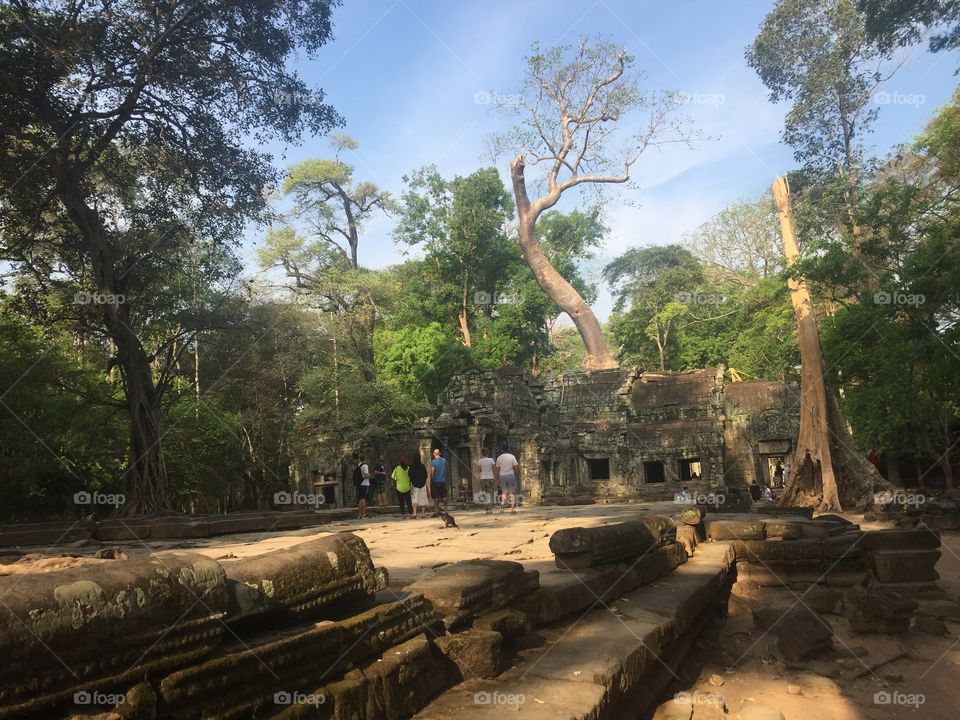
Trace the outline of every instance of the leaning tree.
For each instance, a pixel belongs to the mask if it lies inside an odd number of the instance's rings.
[[[341,121],[335,112],[289,68],[298,48],[312,54],[330,39],[333,0],[209,0],[202,2],[127,0],[8,0],[0,4],[0,64],[6,69],[0,82],[0,177],[6,189],[0,209],[4,257],[27,259],[38,242],[83,261],[89,269],[91,288],[106,297],[124,296],[127,273],[148,255],[164,251],[170,260],[185,256],[185,248],[170,239],[192,237],[179,231],[139,254],[123,241],[130,233],[152,233],[163,227],[192,228],[196,234],[227,246],[238,240],[246,223],[263,217],[267,209],[263,188],[279,179],[263,144],[272,139],[295,143],[305,130],[322,134]],[[123,378],[130,426],[127,514],[149,514],[170,510],[168,479],[163,458],[158,395],[153,370],[154,348],[133,328],[130,303],[103,303],[102,322]],[[149,214],[140,205],[149,195]]]
[[[543,50],[535,43],[532,55],[526,59],[527,69],[520,93],[504,97],[503,108],[520,119],[511,132],[495,138],[494,150],[517,152],[509,166],[518,216],[519,243],[526,261],[543,290],[573,320],[587,349],[587,365],[591,370],[616,367],[598,319],[580,293],[553,267],[540,245],[535,224],[542,213],[558,203],[563,193],[579,186],[598,188],[607,184],[621,184],[629,182],[631,169],[645,150],[670,143],[687,142],[690,138],[676,112],[684,102],[681,93],[642,91],[639,86],[639,74],[631,71],[634,59],[624,48],[610,42],[581,40],[576,46],[559,46]],[[543,193],[533,199],[529,196],[525,171],[527,165],[542,167]],[[631,112],[643,117],[634,122]],[[625,127],[636,128],[632,133]]]

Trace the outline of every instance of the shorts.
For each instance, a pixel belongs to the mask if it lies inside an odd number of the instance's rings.
[[[425,486],[421,488],[413,487],[411,489],[411,499],[412,505],[424,507],[428,505],[429,501],[426,488]]]
[[[358,500],[371,500],[371,486],[367,485],[362,485],[357,487],[358,493]]]
[[[515,494],[517,491],[517,478],[513,475],[506,475],[502,474],[500,477],[500,483],[503,489],[503,492],[507,494]]]
[[[377,493],[384,493],[386,488],[386,483],[385,479],[381,479],[377,478],[375,482],[376,482],[376,487]]]
[[[443,499],[447,498],[447,482],[431,482],[431,494],[434,499]]]
[[[480,493],[477,494],[476,503],[489,505],[496,501],[496,483],[494,478],[480,478]]]

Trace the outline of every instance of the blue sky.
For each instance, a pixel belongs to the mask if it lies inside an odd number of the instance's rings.
[[[334,12],[335,38],[314,60],[299,59],[296,66],[310,85],[322,87],[360,147],[345,159],[355,165],[357,179],[371,180],[399,195],[403,188],[402,175],[425,164],[436,164],[444,177],[467,174],[490,163],[485,144],[491,133],[504,128],[504,118],[476,100],[478,92],[508,94],[517,91],[523,72],[523,59],[536,39],[546,46],[576,41],[580,35],[603,36],[627,47],[645,74],[644,88],[683,91],[693,99],[686,112],[708,139],[692,150],[679,146],[647,155],[635,168],[636,190],[612,195],[605,212],[610,232],[600,255],[608,259],[630,247],[676,242],[733,200],[756,197],[780,174],[794,167],[791,150],[779,141],[785,107],[770,104],[766,90],[743,57],[773,1],[707,1],[551,0],[348,0]],[[903,65],[876,98],[882,112],[869,141],[879,155],[916,134],[956,88],[957,54],[930,55],[921,46],[902,53]],[[390,237],[393,220],[384,216],[368,224],[360,244],[361,264],[380,268],[403,259]],[[310,138],[299,147],[273,147],[277,162],[284,166],[305,158],[329,155],[325,138]],[[604,288],[595,308],[602,318],[609,313],[611,299]],[[576,197],[562,200],[560,210],[576,207]],[[497,162],[505,181],[507,157]],[[251,247],[263,233],[251,233]]]

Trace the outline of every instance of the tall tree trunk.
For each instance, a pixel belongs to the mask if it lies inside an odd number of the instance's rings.
[[[780,500],[783,505],[814,506],[825,512],[841,512],[844,504],[862,506],[869,504],[876,489],[887,485],[874,466],[854,448],[848,427],[842,416],[836,399],[827,384],[826,373],[816,320],[809,292],[802,278],[788,280],[797,326],[801,363],[800,427],[794,463],[795,470]],[[779,213],[785,255],[789,268],[799,259],[799,249],[788,187],[785,178],[777,178],[772,187]]]
[[[462,298],[461,307],[458,318],[463,340],[465,347],[470,348],[472,341],[468,318],[468,275],[464,272],[462,288]]]
[[[587,353],[587,368],[593,370],[619,367],[610,353],[602,327],[590,307],[574,287],[555,270],[543,252],[537,239],[535,227],[539,214],[557,201],[559,195],[547,207],[538,202],[534,207],[528,198],[524,175],[524,162],[522,156],[518,156],[510,164],[512,184],[515,196],[519,221],[519,241],[524,257],[539,285],[548,295],[573,321],[584,343]]]
[[[122,372],[130,424],[128,466],[125,472],[127,497],[118,514],[126,516],[157,515],[171,512],[168,481],[163,454],[159,415],[159,400],[153,383],[151,363],[137,335],[130,325],[128,304],[107,302],[102,304],[106,328],[116,348],[116,360]],[[57,189],[70,217],[81,233],[101,295],[117,297],[122,294],[114,272],[114,258],[98,213],[88,206],[72,186],[61,180]]]

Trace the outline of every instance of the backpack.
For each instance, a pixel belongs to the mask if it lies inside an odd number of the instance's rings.
[[[360,487],[363,480],[363,476],[360,464],[357,464],[353,471],[353,482],[356,487]]]

